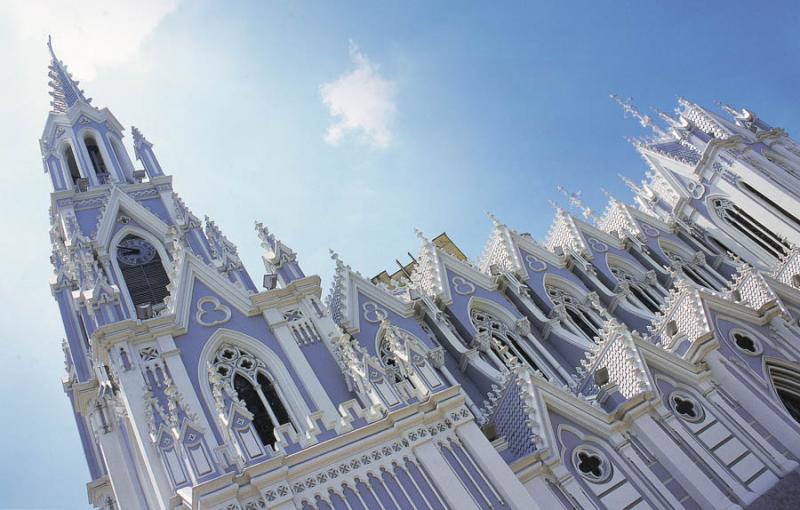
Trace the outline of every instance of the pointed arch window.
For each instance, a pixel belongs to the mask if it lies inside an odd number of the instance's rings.
[[[408,378],[401,370],[395,354],[390,345],[388,339],[384,337],[380,342],[379,351],[379,355],[382,363],[393,376],[395,383],[399,383]]]
[[[119,242],[116,248],[117,260],[130,297],[137,312],[137,316],[147,319],[152,312],[156,312],[163,308],[165,299],[169,294],[168,288],[169,278],[165,270],[157,249],[147,241],[135,235],[128,235]]]
[[[766,365],[770,380],[780,400],[784,407],[794,420],[800,423],[800,370],[793,364],[775,361],[767,361]]]
[[[77,186],[79,179],[81,179],[81,176],[72,147],[68,144],[66,144],[63,149],[62,153],[63,153],[64,160],[69,171],[72,182],[74,186]]]
[[[127,154],[119,141],[113,136],[109,135],[109,138],[111,145],[112,150],[122,172],[130,182],[130,168],[128,164]]]
[[[702,267],[694,261],[689,262],[683,257],[673,251],[665,250],[666,255],[673,264],[679,266],[684,274],[693,282],[702,287],[717,291],[721,290],[721,286],[720,279],[711,274],[709,269]]]
[[[223,380],[233,388],[238,398],[253,416],[253,425],[260,439],[264,445],[274,446],[276,439],[274,432],[275,427],[292,422],[279,390],[266,367],[265,363],[248,352],[236,346],[225,344],[216,353],[212,363],[212,369],[222,376]]]
[[[787,254],[790,248],[787,242],[739,207],[730,200],[722,198],[716,198],[712,200],[712,207],[718,217],[724,222],[743,234],[751,241],[761,248],[774,258],[780,259]]]
[[[595,310],[563,289],[552,285],[545,285],[545,289],[552,302],[557,306],[562,305],[566,311],[567,319],[565,326],[573,333],[585,336],[589,340],[594,342],[595,337],[599,336],[599,332],[602,326],[602,319]]]
[[[628,271],[619,265],[610,265],[610,270],[615,277],[620,283],[626,282],[631,293],[628,297],[632,304],[640,308],[644,308],[653,313],[658,312],[663,301],[663,295],[659,292],[651,285],[646,282],[643,277],[634,277],[632,273]]]
[[[506,368],[512,368],[521,362],[527,364],[532,370],[541,370],[536,362],[523,345],[521,338],[503,321],[488,312],[475,308],[470,313],[471,322],[479,333],[489,333],[491,340],[491,349],[497,356]]]
[[[86,134],[84,137],[84,144],[86,148],[96,176],[101,184],[108,182],[108,169],[101,153],[100,148],[96,139],[93,134]]]

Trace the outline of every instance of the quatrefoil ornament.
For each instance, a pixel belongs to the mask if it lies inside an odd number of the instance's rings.
[[[221,303],[219,299],[213,296],[204,296],[197,301],[195,318],[199,324],[206,327],[210,327],[228,322],[231,317],[231,311],[229,307]]]

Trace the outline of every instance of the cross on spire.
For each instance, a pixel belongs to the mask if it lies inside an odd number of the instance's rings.
[[[77,102],[91,103],[91,99],[85,97],[83,90],[78,87],[79,82],[73,79],[71,75],[67,70],[67,66],[57,58],[53,50],[51,37],[48,36],[47,45],[51,55],[51,59],[48,76],[50,80],[48,84],[52,90],[49,93],[52,97],[51,105],[54,112],[61,113],[66,113],[68,109]]]
[[[582,200],[582,191],[570,192],[562,186],[557,186],[557,190],[568,199],[569,204],[582,212],[582,214],[586,220],[594,220],[594,215],[592,209],[585,204]]]
[[[642,126],[651,129],[658,138],[663,138],[669,136],[658,125],[653,122],[650,116],[642,114],[636,106],[632,104],[631,98],[622,98],[614,94],[610,94],[610,98],[620,105],[623,109],[626,116],[630,116],[636,118]]]
[[[621,174],[618,174],[618,176],[624,183],[628,188],[636,194],[640,194],[642,190],[641,189],[635,182],[625,176]]]

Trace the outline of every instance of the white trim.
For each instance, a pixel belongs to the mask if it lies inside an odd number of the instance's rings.
[[[123,210],[142,227],[162,239],[166,239],[168,228],[167,224],[128,195],[117,187],[113,187],[104,210],[94,238],[95,245],[100,248],[107,248],[113,233],[113,229],[119,212]]]

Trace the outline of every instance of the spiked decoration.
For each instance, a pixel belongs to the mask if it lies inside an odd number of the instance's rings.
[[[626,116],[630,116],[636,118],[642,126],[652,130],[657,139],[664,139],[671,138],[662,128],[653,122],[651,118],[647,115],[642,114],[636,106],[632,104],[631,98],[623,98],[611,93],[610,98],[620,105],[623,109]]]
[[[67,70],[67,66],[57,58],[54,52],[50,36],[49,35],[47,45],[51,55],[51,59],[48,76],[50,77],[49,85],[51,89],[50,94],[53,98],[51,102],[52,111],[58,113],[65,113],[77,102],[91,103],[91,99],[86,97],[83,90],[78,87],[79,82],[73,79],[71,75]]]

